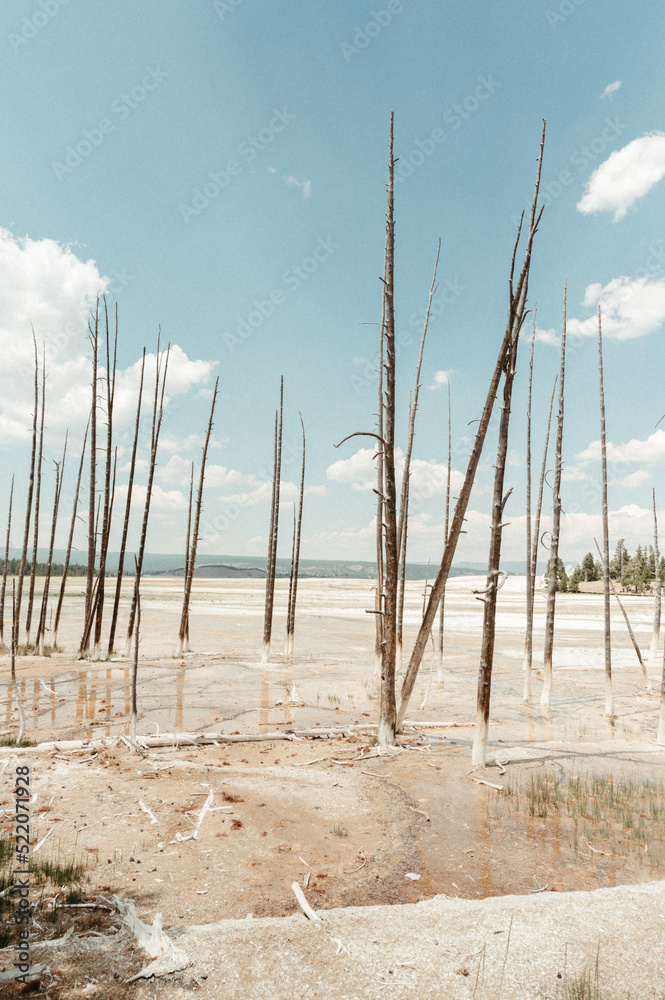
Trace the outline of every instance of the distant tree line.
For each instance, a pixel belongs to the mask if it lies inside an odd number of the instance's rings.
[[[656,563],[653,545],[638,546],[633,557],[628,551],[622,538],[617,543],[613,557],[610,561],[610,577],[621,584],[622,589],[638,594],[651,593],[652,584],[656,577]],[[557,559],[557,591],[563,593],[578,593],[580,582],[592,582],[602,580],[603,574],[601,562],[594,559],[592,552],[588,552],[569,576],[561,559]],[[661,584],[665,584],[665,557],[661,556],[659,562]],[[548,561],[544,579],[546,587],[549,581],[550,562]]]
[[[68,575],[78,577],[85,577],[87,573],[87,566],[84,564],[75,564],[73,563],[69,565]],[[7,560],[7,571],[9,576],[18,576],[20,572],[21,560],[17,558]],[[48,569],[48,562],[36,562],[35,576],[46,576]],[[62,576],[64,568],[64,564],[52,563],[50,571],[53,576]],[[31,573],[32,566],[30,561],[26,561],[24,575],[28,577]],[[4,573],[5,560],[0,558],[0,573]]]

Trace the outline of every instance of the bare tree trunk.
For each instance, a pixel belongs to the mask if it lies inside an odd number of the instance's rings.
[[[526,447],[526,507],[525,518],[526,544],[525,548],[526,560],[526,617],[525,640],[523,669],[526,675],[530,673],[532,663],[533,641],[534,578],[532,574],[531,474],[531,418],[534,352],[535,347],[536,319],[537,308],[534,307],[532,340],[531,344],[527,408]]]
[[[661,607],[661,591],[660,558],[658,543],[658,532],[655,489],[653,489],[654,540],[655,573],[654,588],[654,605],[653,632],[650,646],[649,659],[650,664],[654,664],[656,660],[660,631]]]
[[[0,594],[0,644],[2,644],[4,639],[4,617],[6,590],[10,548],[10,541],[13,499],[14,481],[14,476],[12,476],[9,505],[6,541],[5,556],[3,570],[2,586]]]
[[[84,621],[87,622],[90,614],[96,554],[96,537],[95,514],[96,491],[97,425],[97,387],[99,300],[97,300],[94,322],[94,333],[89,323],[89,331],[93,354],[91,415],[90,420],[90,464],[88,518],[88,553],[85,596],[84,603]]]
[[[137,561],[135,557],[135,577],[136,583],[135,587],[136,597],[136,630],[134,646],[134,655],[131,676],[131,698],[130,721],[130,740],[132,744],[136,744],[137,716],[137,683],[139,650],[141,617],[140,594],[140,570]]]
[[[287,653],[292,656],[294,643],[296,609],[299,574],[299,566],[304,495],[306,444],[304,424],[300,413],[303,443],[299,505],[297,525],[295,529],[295,550],[292,559],[292,586],[290,586],[289,611],[287,630]]]
[[[113,413],[115,390],[118,326],[117,303],[116,307],[114,348],[112,365],[110,353],[108,313],[106,299],[104,301],[106,336],[106,384],[107,433],[105,463],[105,476],[103,516],[100,550],[99,583],[97,591],[96,614],[93,648],[93,660],[99,660],[101,655],[101,643],[105,590],[106,563],[110,536],[112,513],[111,488],[111,477],[113,442]],[[113,462],[113,479],[115,479],[117,452]]]
[[[601,428],[601,479],[602,501],[603,549],[604,611],[604,635],[606,715],[612,718],[614,709],[612,685],[611,660],[610,571],[609,538],[607,481],[606,429],[603,372],[601,309],[598,305],[598,355],[599,377],[600,418]]]
[[[401,569],[398,584],[397,619],[397,665],[401,668],[402,646],[402,635],[405,579],[407,530],[410,477],[410,467],[415,429],[415,422],[420,386],[420,377],[425,341],[429,323],[432,302],[436,287],[436,278],[441,247],[441,240],[439,239],[433,275],[429,293],[415,376],[413,400],[409,408],[409,418],[408,433],[401,492],[397,536],[397,543],[401,561]]]
[[[385,294],[387,247],[384,253],[384,270],[382,292],[382,304],[378,359],[378,399],[377,422],[377,485],[376,540],[377,582],[375,594],[375,650],[374,673],[376,677],[381,675],[383,641],[384,579],[384,512],[385,490],[384,457],[384,411],[383,388],[384,363],[385,319],[386,298]]]
[[[184,571],[184,589],[183,598],[186,591],[189,574],[189,566],[191,547],[191,529],[193,501],[194,463],[193,461],[191,467],[187,525],[186,534],[186,545]],[[185,629],[184,644],[184,649],[189,649],[189,611],[188,609]]]
[[[451,417],[451,395],[450,374],[448,374],[448,440],[447,473],[446,493],[444,527],[444,548],[448,541],[449,533],[450,498],[451,494],[452,448]],[[444,630],[445,598],[445,584],[444,582],[439,608],[439,638],[437,679],[440,684],[444,682],[443,668]]]
[[[377,737],[379,745],[395,745],[396,709],[395,689],[398,557],[396,481],[395,468],[395,389],[396,366],[394,300],[394,165],[393,144],[394,112],[390,112],[388,200],[386,222],[386,246],[384,295],[385,299],[385,435],[384,439],[385,517],[385,566],[382,662],[380,708]]]
[[[564,391],[566,328],[566,304],[567,286],[565,283],[564,290],[560,370],[559,377],[559,395],[553,493],[553,515],[550,548],[549,574],[543,657],[544,667],[544,678],[541,696],[541,705],[549,709],[551,702],[554,632],[555,608],[558,579],[558,558],[561,506],[560,492],[562,465],[562,446],[564,411]]]
[[[408,704],[450,570],[465,518],[467,508],[500,380],[511,348],[514,316],[509,315],[506,329],[469,460],[466,476],[455,509],[449,539],[445,547],[440,567],[432,589],[424,619],[421,625],[402,686],[397,724],[398,728],[403,722]],[[543,209],[535,217],[541,172],[545,133],[545,122],[543,127],[534,194],[530,216],[529,231],[523,264],[515,291],[513,291],[512,276],[521,227],[516,240],[511,268],[510,301],[520,302],[528,284],[533,240],[537,231]]]
[[[286,638],[285,645],[285,655],[289,656],[289,641],[291,634],[291,605],[293,589],[296,539],[297,528],[296,505],[294,501],[293,508],[293,522],[292,549],[290,567],[287,606]]]
[[[279,422],[276,416],[275,435],[273,482],[272,488],[271,509],[265,600],[262,663],[268,663],[270,658],[270,649],[274,600],[279,514],[281,471],[282,434],[283,422],[283,375],[280,386],[280,397]]]
[[[17,630],[17,623],[19,618],[14,589],[14,582],[12,579],[12,600],[13,608],[11,638],[11,679],[14,690],[16,694],[19,713],[19,732],[16,740],[17,745],[21,745],[26,731],[26,721],[19,688],[16,677]]]
[[[117,572],[115,592],[109,633],[108,652],[109,657],[113,655],[124,567],[124,563],[131,510],[131,505],[136,462],[145,369],[145,347],[143,352],[133,444],[131,457],[125,509]]]
[[[39,620],[35,643],[39,656],[44,656],[45,642],[46,618],[47,613],[54,546],[61,492],[65,466],[67,445],[67,434],[66,436],[61,463],[55,463],[56,471],[56,480],[51,529],[46,575],[43,589]]]
[[[625,608],[619,597],[618,593],[612,588],[617,603],[621,611],[634,649],[639,663],[642,670],[648,694],[652,694],[653,690],[648,675],[647,670],[638,644],[632,628]],[[605,560],[596,539],[594,539],[603,567],[605,567]]]
[[[33,421],[32,446],[29,485],[26,506],[25,525],[14,612],[15,618],[15,633],[17,642],[19,632],[21,603],[24,579],[26,568],[34,485],[34,478],[36,454],[37,428],[39,401],[39,371],[37,345],[33,328],[33,339],[35,362],[34,408]]]
[[[156,376],[151,433],[151,451],[144,509],[138,553],[136,560],[137,569],[127,632],[125,656],[129,657],[136,613],[142,564],[144,556],[155,468],[163,414],[163,404],[170,352],[170,343],[167,347],[162,372],[162,363],[160,355],[160,336],[158,335],[156,355]]]
[[[76,523],[81,480],[89,427],[89,422],[86,428],[82,449],[75,493],[72,517],[71,521],[64,565],[53,630],[53,648],[57,648],[57,636],[63,603],[69,567],[75,527]]]
[[[543,498],[550,434],[553,405],[558,379],[558,374],[555,378],[550,401],[540,475],[538,497],[536,509],[531,550],[531,566],[532,596],[530,626],[533,635],[533,615],[535,607],[535,582],[537,574],[537,564],[540,541],[540,528]],[[524,682],[523,701],[530,701],[532,696],[531,687],[531,663],[525,673]],[[533,645],[531,641],[531,649],[533,652]]]
[[[45,349],[43,355],[42,380],[42,394],[40,428],[38,455],[37,461],[33,534],[33,550],[25,628],[25,646],[29,645],[31,628],[38,554],[39,520],[41,488],[45,407],[45,386],[46,382],[45,359]]]
[[[206,461],[210,438],[213,426],[213,420],[218,390],[218,378],[215,384],[209,420],[203,450],[200,472],[190,554],[188,561],[188,572],[180,626],[178,648],[176,654],[177,658],[182,655],[186,637],[188,636],[189,612],[192,584],[195,567],[201,515]]]

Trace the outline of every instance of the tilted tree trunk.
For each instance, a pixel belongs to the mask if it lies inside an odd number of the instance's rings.
[[[660,558],[658,542],[658,532],[655,489],[653,489],[654,543],[655,570],[654,589],[654,603],[653,632],[650,646],[649,659],[650,664],[654,664],[656,660],[660,631],[661,609],[661,591]]]
[[[444,548],[448,541],[449,533],[450,498],[451,494],[452,450],[451,413],[451,395],[450,374],[448,374],[448,439],[447,472],[446,493],[444,523]],[[444,634],[445,600],[445,584],[444,582],[439,608],[439,630],[437,679],[440,684],[444,682],[443,666]]]
[[[429,294],[415,375],[413,398],[409,408],[409,424],[402,482],[397,533],[397,543],[401,564],[398,585],[397,618],[397,665],[401,667],[403,619],[407,541],[407,530],[410,481],[410,467],[415,431],[415,423],[420,387],[420,378],[425,342],[428,328],[433,297],[436,290],[436,279],[442,241],[439,239],[433,274]]]
[[[88,552],[85,595],[84,602],[84,622],[87,623],[90,614],[96,555],[96,526],[95,522],[96,488],[97,432],[97,389],[99,300],[97,300],[94,321],[94,330],[89,326],[90,339],[93,352],[92,381],[92,393],[90,423],[90,465],[88,511]]]
[[[534,306],[532,339],[531,343],[527,407],[526,444],[526,472],[525,549],[526,586],[525,590],[526,618],[525,639],[523,669],[525,673],[529,673],[532,665],[533,641],[534,578],[532,574],[531,475],[531,418],[533,374],[537,308]]]
[[[45,413],[45,388],[46,382],[45,359],[45,351],[44,349],[42,368],[42,393],[39,444],[37,460],[33,533],[33,548],[25,628],[25,646],[29,646],[34,600],[36,575],[38,556],[39,522],[43,452],[44,423]]]
[[[638,644],[632,628],[625,608],[618,595],[617,591],[612,588],[614,593],[615,598],[622,614],[634,649],[643,674],[648,694],[652,694],[653,690],[648,675],[647,670]],[[605,561],[599,545],[594,537],[594,539],[601,561],[601,565],[605,566]]]
[[[36,455],[37,429],[39,402],[39,368],[37,346],[33,328],[33,339],[35,362],[34,404],[30,474],[27,500],[23,541],[17,586],[16,600],[13,604],[15,640],[15,645],[18,641],[20,622],[20,615],[24,578],[26,569],[33,495],[34,489],[34,478]]]
[[[297,527],[296,505],[294,501],[293,508],[293,520],[292,549],[290,565],[289,582],[287,605],[286,637],[285,646],[285,655],[289,656],[289,641],[291,629],[291,604],[293,589],[295,558],[295,551]]]
[[[561,506],[560,492],[562,468],[562,447],[564,412],[564,392],[566,329],[566,305],[567,287],[565,283],[564,290],[560,369],[559,378],[559,393],[553,493],[553,511],[550,547],[550,565],[545,626],[543,661],[544,665],[541,705],[549,710],[551,704],[555,611],[558,576],[557,572],[560,528]]]
[[[611,634],[610,591],[611,585],[610,572],[609,536],[607,481],[607,458],[605,408],[603,374],[602,335],[601,306],[598,306],[598,357],[599,379],[600,418],[601,428],[601,479],[603,536],[604,626],[605,688],[606,701],[605,712],[608,717],[613,717],[614,707],[612,685],[611,658]]]
[[[14,476],[12,476],[9,505],[7,527],[5,554],[3,569],[2,585],[0,595],[0,645],[4,640],[4,618],[6,591],[6,587],[9,559],[12,512],[14,484]]]
[[[189,632],[189,612],[192,584],[195,568],[200,526],[207,455],[212,429],[217,396],[219,379],[217,378],[215,384],[206,435],[203,448],[193,529],[192,534],[190,554],[188,560],[188,572],[180,626],[178,647],[176,653],[177,658],[182,655]]]
[[[130,464],[125,510],[119,555],[115,591],[109,632],[108,651],[109,658],[113,655],[124,567],[124,563],[131,510],[131,506],[136,463],[145,369],[145,347],[143,350],[134,435]]]
[[[130,653],[138,600],[140,580],[145,549],[155,468],[163,414],[164,394],[168,370],[170,351],[170,344],[168,345],[163,362],[160,353],[160,334],[158,336],[156,356],[155,395],[154,393],[151,433],[151,449],[145,500],[140,539],[136,564],[137,568],[130,611],[126,640],[125,657],[129,657]]]
[[[283,375],[280,384],[280,396],[279,419],[275,426],[274,462],[269,537],[269,547],[267,565],[264,617],[264,625],[262,663],[268,663],[270,658],[270,650],[274,601],[279,514],[281,475],[281,463],[283,420]]]
[[[453,516],[449,539],[445,547],[440,567],[431,592],[424,619],[421,625],[402,686],[397,725],[399,729],[404,719],[408,704],[450,570],[459,538],[462,531],[469,500],[501,377],[511,348],[514,316],[509,315],[503,341],[500,349],[463,483]],[[537,232],[543,208],[535,216],[540,182],[546,123],[543,124],[535,187],[524,259],[517,286],[514,290],[511,279],[510,301],[520,302],[527,286],[534,238]],[[520,234],[519,230],[513,254],[512,274]]]
[[[303,446],[299,503],[297,526],[294,522],[295,549],[292,555],[292,582],[289,589],[289,604],[287,624],[287,654],[292,656],[294,644],[295,623],[297,594],[299,575],[299,566],[303,510],[305,474],[306,442],[304,424],[300,413]]]
[[[140,570],[137,560],[135,556],[135,574],[136,614],[136,624],[134,648],[134,654],[131,675],[130,740],[132,744],[136,744],[137,716],[137,683],[139,651],[141,616],[140,591]]]
[[[81,481],[89,427],[88,421],[84,437],[74,499],[73,511],[71,520],[63,572],[57,605],[53,630],[53,647],[57,649],[57,637],[65,591],[70,562],[74,531],[76,524]]]
[[[99,582],[97,593],[93,650],[93,660],[99,660],[101,655],[101,638],[104,606],[106,565],[111,528],[112,512],[111,490],[113,438],[113,414],[115,391],[118,327],[118,316],[116,303],[114,350],[112,363],[110,353],[108,313],[106,298],[104,302],[106,335],[106,394],[107,428],[105,456],[105,473],[103,519],[100,548],[99,565]],[[116,456],[113,460],[113,479],[115,476]]]
[[[66,436],[61,463],[55,463],[56,471],[56,479],[55,490],[46,574],[42,595],[40,613],[35,643],[38,655],[43,656],[45,649],[45,641],[46,621],[55,538],[62,485],[64,474],[67,446],[67,434]]]
[[[184,588],[183,597],[186,592],[189,573],[189,563],[191,551],[191,533],[193,502],[194,464],[193,461],[191,465],[189,498],[188,505],[188,514],[186,534],[185,559],[184,570]],[[184,648],[189,649],[189,610],[188,610],[185,630],[184,643]]]
[[[536,507],[531,550],[531,571],[532,589],[531,612],[529,626],[533,636],[533,621],[535,606],[535,582],[537,574],[537,564],[540,541],[540,529],[545,477],[546,473],[553,405],[558,379],[558,374],[555,378],[549,407],[539,484],[538,498]],[[532,695],[531,688],[531,670],[532,662],[530,661],[525,671],[524,682],[523,701],[530,701]],[[531,652],[533,652],[533,640],[531,640]]]

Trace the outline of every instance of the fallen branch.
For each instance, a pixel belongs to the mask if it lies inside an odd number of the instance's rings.
[[[477,783],[493,788],[500,790],[504,790],[504,786],[499,784],[490,782],[484,779],[472,778],[471,780]]]
[[[181,950],[175,948],[171,940],[162,929],[162,916],[159,912],[155,914],[152,926],[146,925],[138,918],[133,901],[114,896],[114,903],[124,922],[132,932],[140,946],[153,960],[137,974],[124,982],[128,984],[142,978],[158,977],[180,971],[192,964],[188,956]]]
[[[292,882],[292,889],[301,908],[306,917],[310,920],[321,925],[321,920],[320,918],[307,901],[298,882]]]

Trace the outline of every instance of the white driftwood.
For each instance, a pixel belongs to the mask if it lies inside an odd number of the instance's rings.
[[[125,982],[128,984],[142,978],[148,978],[168,975],[181,970],[191,965],[191,961],[184,951],[175,948],[171,940],[162,929],[162,916],[159,912],[155,914],[152,926],[146,925],[138,918],[133,901],[114,896],[114,902],[124,922],[132,932],[140,946],[153,960],[138,973]]]
[[[151,809],[144,803],[142,799],[138,799],[138,803],[143,812],[144,812],[150,817],[151,824],[158,824],[158,821]]]
[[[59,948],[68,942],[72,938],[74,927],[70,926],[66,933],[62,937],[54,939],[34,942],[30,941],[30,949],[39,948]]]
[[[54,825],[47,833],[39,842],[32,851],[32,856],[39,851],[44,844],[48,838],[54,831],[56,827]]]
[[[292,889],[303,912],[310,920],[321,925],[321,920],[320,918],[307,901],[298,882],[292,882]]]
[[[20,973],[16,966],[4,971],[0,971],[0,984],[7,983],[15,981],[18,975],[25,976],[23,982],[33,982],[39,980],[50,972],[49,967],[45,964],[37,964],[30,967],[25,974]]]

